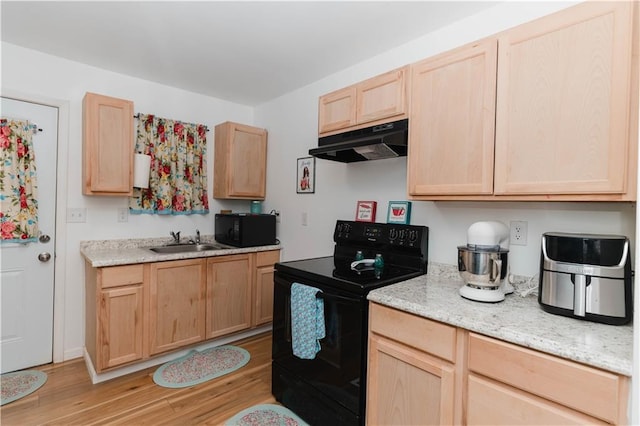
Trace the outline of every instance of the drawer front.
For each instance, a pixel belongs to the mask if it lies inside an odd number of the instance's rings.
[[[468,378],[467,421],[469,425],[580,425],[607,424],[599,420],[568,408],[553,403],[502,384],[478,377],[472,374]]]
[[[134,284],[138,284],[143,282],[143,264],[137,264],[135,265],[130,265],[100,268],[101,278],[100,282],[101,284],[101,288],[108,288]]]
[[[627,379],[623,377],[577,363],[479,335],[470,333],[469,338],[468,366],[470,370],[549,400],[613,423],[619,422],[625,407]]]
[[[445,324],[376,304],[372,302],[370,312],[370,331],[411,346],[451,362],[455,362],[456,346],[456,328]]]
[[[280,257],[280,250],[274,250],[272,251],[264,251],[256,253],[256,266],[260,267],[261,266],[271,266],[279,261]]]

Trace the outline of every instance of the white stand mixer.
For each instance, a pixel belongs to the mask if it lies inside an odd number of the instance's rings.
[[[477,301],[494,303],[504,300],[506,294],[511,294],[514,290],[508,279],[509,228],[501,222],[493,221],[483,221],[472,224],[467,231],[467,246],[458,246],[458,265],[459,273],[466,284],[458,291],[463,298]]]

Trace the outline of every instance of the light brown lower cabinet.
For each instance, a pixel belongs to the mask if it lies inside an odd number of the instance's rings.
[[[150,355],[156,354],[205,340],[206,262],[202,259],[185,260],[161,262],[151,264],[149,292],[150,301],[149,305]]]
[[[94,268],[87,262],[85,270],[86,302],[86,326],[85,347],[97,373],[143,360],[158,354],[190,346],[205,340],[228,335],[269,323],[272,319],[274,265],[279,259],[279,250],[174,261]]]
[[[368,425],[399,425],[460,424],[460,417],[456,415],[457,404],[456,395],[460,374],[456,370],[457,329],[450,326],[398,311],[372,303],[370,312],[369,351],[366,421]]]
[[[628,378],[623,376],[477,334],[469,332],[468,359],[468,368],[470,372],[467,411],[469,424],[574,424],[594,424],[598,423],[623,424],[627,423]],[[487,399],[489,394],[506,404],[488,403]]]
[[[141,265],[130,265],[96,269],[87,265],[86,272],[87,289],[86,294],[86,323],[85,334],[86,348],[93,361],[95,370],[99,371],[123,364],[143,359],[143,325],[145,268]]]
[[[257,326],[269,323],[273,321],[273,298],[275,263],[279,262],[280,254],[279,250],[256,252],[256,266],[254,308],[253,321],[253,325]]]
[[[369,350],[366,421],[368,425],[397,424],[457,424],[480,425],[627,424],[628,377],[602,370],[502,341],[373,303],[370,308]]]
[[[565,425],[608,424],[599,420],[563,406],[543,399],[506,385],[470,373],[468,380],[468,393],[467,420],[469,425],[529,425],[533,424],[546,425]]]
[[[371,425],[407,425],[430,424],[452,424],[454,412],[454,379],[455,371],[452,365],[415,349],[375,335],[370,339],[369,384],[371,391],[368,396],[367,422]]]
[[[207,259],[207,299],[206,332],[207,339],[250,328],[251,324],[251,298],[252,266],[253,256],[248,254],[239,254],[239,255],[215,257]]]
[[[207,304],[206,335],[207,339],[217,337],[272,322],[274,265],[279,259],[279,250],[261,252],[209,258],[207,262]]]

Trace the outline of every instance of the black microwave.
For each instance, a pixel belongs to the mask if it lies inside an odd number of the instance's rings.
[[[220,243],[238,247],[250,247],[277,244],[276,237],[276,216],[269,214],[234,213],[236,214],[215,214],[215,240]]]

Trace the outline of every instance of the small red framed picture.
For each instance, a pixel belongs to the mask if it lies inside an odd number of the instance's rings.
[[[375,201],[358,201],[357,206],[356,221],[365,222],[375,222],[377,202]]]

